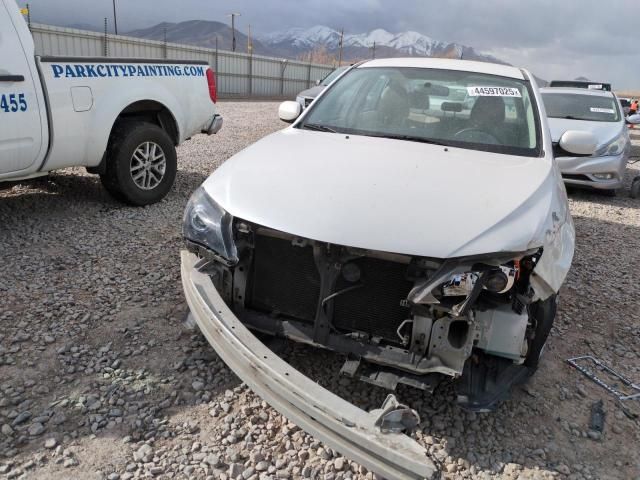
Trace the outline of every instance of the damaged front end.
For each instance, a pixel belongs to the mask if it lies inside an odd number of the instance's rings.
[[[570,217],[555,213],[535,227],[545,238],[532,240],[525,251],[463,256],[443,259],[370,250],[306,238],[231,216],[201,188],[193,195],[185,212],[184,233],[188,249],[182,252],[182,279],[189,307],[204,334],[223,360],[254,390],[284,415],[333,447],[387,478],[428,478],[434,470],[421,446],[401,433],[420,423],[416,413],[390,398],[380,411],[367,413],[328,392],[278,358],[250,332],[261,332],[326,349],[346,356],[341,373],[393,391],[401,383],[431,393],[441,381],[453,379],[459,405],[478,412],[494,409],[507,395],[512,386],[526,379],[535,369],[555,315],[555,295],[569,268],[573,251],[573,227]]]
[[[464,378],[458,385],[459,402],[465,407],[476,410],[489,410],[502,400],[512,385],[529,374],[525,364],[537,326],[529,311],[534,299],[530,278],[543,252],[540,248],[524,252],[441,260],[366,250],[306,239],[236,219],[227,226],[233,241],[233,251],[227,250],[231,261],[222,261],[207,249],[192,242],[192,250],[210,261],[203,268],[226,303],[242,323],[253,330],[332,350],[348,357],[340,373],[392,390],[401,383],[430,392],[445,378]],[[485,366],[487,355],[492,357],[491,379],[484,372],[485,384],[479,385],[477,365]],[[465,375],[474,377],[474,382],[464,382]]]

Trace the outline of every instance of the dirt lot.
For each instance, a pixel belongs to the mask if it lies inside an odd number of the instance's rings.
[[[102,189],[97,178],[74,169],[53,174],[46,180],[0,188],[0,478],[93,479],[167,478],[258,479],[277,478],[370,479],[376,477],[310,437],[276,413],[240,383],[198,334],[182,325],[186,310],[179,278],[180,227],[182,211],[191,192],[224,160],[264,135],[283,127],[276,117],[277,103],[222,103],[225,125],[218,137],[198,136],[180,148],[177,186],[165,201],[144,209],[124,207],[111,199]],[[640,422],[632,417],[639,401],[625,410],[605,392],[565,364],[566,357],[592,353],[640,383],[640,201],[628,198],[628,182],[640,172],[635,164],[628,169],[627,188],[616,198],[578,192],[571,193],[571,206],[577,229],[577,250],[570,276],[562,292],[560,310],[540,371],[494,414],[469,414],[452,405],[452,392],[446,388],[427,398],[407,388],[397,395],[418,410],[424,421],[416,436],[442,471],[442,478],[520,478],[623,479],[640,478]],[[342,360],[330,354],[289,345],[284,353],[296,367],[339,394],[365,408],[378,408],[387,392],[336,377]],[[591,404],[603,399],[606,425],[602,434],[589,430]],[[640,135],[634,152],[640,156]]]

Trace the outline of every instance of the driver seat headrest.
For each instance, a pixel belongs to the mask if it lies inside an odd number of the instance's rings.
[[[505,105],[504,101],[501,97],[487,96],[480,96],[474,104],[470,113],[470,120],[475,125],[491,125],[503,123],[505,119]]]

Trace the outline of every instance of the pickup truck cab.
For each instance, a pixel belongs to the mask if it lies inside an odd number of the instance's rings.
[[[177,168],[176,146],[196,133],[215,133],[222,127],[222,118],[216,114],[216,90],[214,73],[205,62],[79,57],[39,57],[34,55],[34,43],[26,24],[13,0],[0,0],[0,167],[0,182],[19,180],[41,176],[53,170],[82,165],[90,173],[99,174],[104,187],[116,198],[132,205],[146,205],[159,201],[170,191],[175,179]]]

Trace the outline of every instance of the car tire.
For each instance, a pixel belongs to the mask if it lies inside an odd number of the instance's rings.
[[[533,333],[533,337],[530,341],[527,355],[524,364],[531,369],[531,374],[537,370],[548,337],[554,322],[557,309],[557,295],[554,295],[545,300],[536,302],[530,305],[529,310],[529,315],[534,326]]]
[[[142,206],[156,203],[166,196],[174,184],[177,168],[177,157],[174,143],[166,132],[157,125],[142,121],[123,121],[115,125],[111,134],[106,154],[106,170],[100,177],[104,187],[110,194],[120,201],[136,206]]]
[[[630,191],[630,197],[636,199],[640,197],[640,176],[633,179]]]

